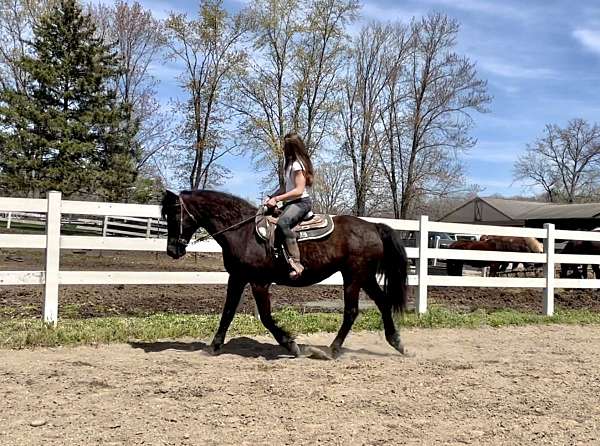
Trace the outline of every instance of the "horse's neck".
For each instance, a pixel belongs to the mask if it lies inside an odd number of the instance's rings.
[[[254,215],[257,211],[249,205],[224,195],[220,196],[215,193],[211,195],[207,194],[198,193],[195,198],[195,213],[204,228],[211,233],[222,231]]]
[[[250,223],[246,222],[237,227],[236,225],[254,216],[257,210],[243,203],[234,201],[228,202],[227,198],[205,195],[199,194],[196,198],[196,214],[201,222],[201,226],[208,231],[209,234],[224,232],[215,236],[214,238],[222,248],[232,250],[231,248],[240,244],[238,239],[243,238],[245,233]]]

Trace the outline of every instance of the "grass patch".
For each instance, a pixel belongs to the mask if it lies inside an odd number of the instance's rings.
[[[193,315],[157,314],[146,317],[113,317],[82,319],[62,319],[56,328],[46,325],[38,319],[14,319],[0,318],[0,348],[18,348],[124,342],[132,340],[149,341],[187,337],[201,339],[210,338],[216,330],[219,319],[219,315]],[[526,313],[509,310],[490,312],[480,310],[470,313],[463,313],[438,307],[432,307],[427,314],[420,316],[411,313],[398,320],[401,327],[420,328],[466,328],[514,326],[537,324],[600,324],[600,314],[583,310],[558,310],[554,316],[547,317],[532,313]],[[276,320],[285,328],[293,333],[336,332],[340,326],[342,315],[338,313],[301,313],[293,309],[287,309],[275,313]],[[228,333],[231,336],[268,334],[261,323],[250,315],[241,314],[236,316]],[[382,330],[382,325],[379,313],[375,310],[367,310],[360,315],[352,329],[356,331],[369,330]]]

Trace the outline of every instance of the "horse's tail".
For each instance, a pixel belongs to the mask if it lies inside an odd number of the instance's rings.
[[[402,312],[406,311],[408,290],[407,286],[408,276],[408,261],[405,249],[398,234],[388,226],[384,224],[377,223],[376,227],[384,246],[384,258],[380,265],[380,273],[385,274],[384,287],[384,293],[391,304],[393,312]]]

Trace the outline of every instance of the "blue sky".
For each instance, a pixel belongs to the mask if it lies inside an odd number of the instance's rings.
[[[407,22],[412,17],[435,11],[443,12],[461,22],[461,30],[458,37],[458,52],[466,55],[476,62],[480,77],[488,80],[489,91],[493,98],[489,113],[473,115],[475,122],[473,134],[479,141],[466,157],[468,180],[485,188],[483,195],[500,193],[508,196],[530,192],[523,184],[512,182],[512,165],[517,156],[524,151],[526,144],[534,141],[542,132],[547,123],[565,124],[569,119],[580,117],[593,122],[600,122],[600,2],[596,0],[579,0],[575,2],[539,0],[520,1],[516,0],[369,0],[363,2],[362,20],[399,20]],[[258,195],[260,175],[253,172],[250,159],[229,157],[225,162],[234,173],[234,177],[224,188],[241,196],[254,198]],[[159,78],[161,101],[180,94],[176,82],[177,67],[165,62],[153,67],[153,74]],[[179,0],[140,0],[142,4],[153,11],[157,17],[164,18],[170,9],[195,14],[196,2]],[[236,9],[243,5],[244,0],[225,0],[227,9]]]

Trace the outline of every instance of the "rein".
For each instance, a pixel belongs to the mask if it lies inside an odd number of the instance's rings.
[[[191,242],[187,242],[182,236],[183,230],[182,222],[183,220],[183,213],[184,209],[187,214],[194,222],[198,224],[198,222],[194,215],[189,211],[183,199],[180,194],[179,198],[180,208],[180,230],[179,234],[178,243],[180,243],[187,247],[197,243],[199,243],[215,236],[223,233],[240,226],[250,221],[255,219],[256,215],[253,215],[245,219],[227,227],[219,231],[201,237]],[[264,213],[264,209],[259,211],[259,213]]]

